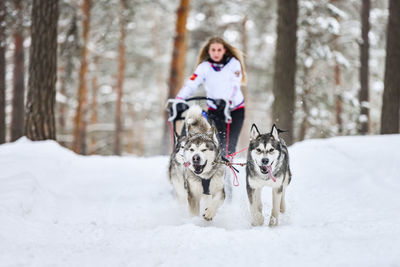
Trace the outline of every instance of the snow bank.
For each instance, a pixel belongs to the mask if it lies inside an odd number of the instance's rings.
[[[280,225],[275,228],[251,226],[245,187],[245,172],[243,167],[239,176],[240,186],[233,188],[233,200],[223,205],[212,222],[206,222],[199,218],[190,217],[185,208],[180,206],[174,201],[166,175],[168,157],[139,158],[135,157],[123,157],[79,156],[52,141],[32,142],[23,137],[15,143],[0,145],[0,266],[238,266],[398,266],[400,262],[400,176],[400,135],[362,137],[344,137],[321,140],[310,140],[296,144],[289,149],[293,175],[292,183],[287,190],[287,213],[280,218]],[[268,217],[271,207],[271,190],[266,188],[263,192],[264,214]],[[244,161],[244,156],[236,161]]]

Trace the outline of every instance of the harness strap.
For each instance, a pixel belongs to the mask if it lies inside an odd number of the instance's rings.
[[[227,129],[226,144],[226,148],[225,155],[227,156],[229,152],[228,151],[229,147],[229,143],[230,129],[230,123],[231,122],[227,123]]]
[[[211,179],[201,179],[203,190],[203,194],[210,195],[210,193],[209,188]]]
[[[168,124],[170,129],[171,135],[171,139],[172,151],[174,151],[175,140],[174,136],[174,132],[173,127],[171,121],[168,121]]]
[[[237,152],[227,155],[225,156],[229,159],[230,157],[229,165],[227,165],[231,170],[234,176],[233,185],[235,186],[239,186],[239,183],[237,175],[233,166],[231,165],[239,165],[243,166],[247,164],[243,163],[234,163],[232,162],[234,157],[235,156],[240,153],[246,150],[248,148],[245,148]]]

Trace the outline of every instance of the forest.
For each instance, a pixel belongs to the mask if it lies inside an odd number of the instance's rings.
[[[371,135],[399,133],[400,111],[400,0],[234,0],[230,1],[216,0],[193,1],[187,0],[96,0],[1,0],[0,5],[0,144],[14,141],[25,135],[32,140],[52,139],[79,154],[124,155],[150,156],[170,153],[171,139],[167,124],[166,100],[174,97],[195,69],[199,50],[207,39],[213,36],[220,36],[243,52],[248,78],[242,88],[245,98],[246,116],[238,147],[245,147],[248,142],[250,127],[254,122],[264,130],[269,129],[273,123],[286,130],[285,140],[291,144],[307,139],[351,135]],[[205,95],[201,89],[197,95]]]

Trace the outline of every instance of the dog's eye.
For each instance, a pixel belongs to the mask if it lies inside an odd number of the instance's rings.
[[[206,152],[208,150],[206,149],[202,149],[201,152]]]
[[[274,150],[274,148],[271,148],[269,151],[271,154]]]
[[[258,148],[255,150],[259,153],[261,153],[261,149]]]

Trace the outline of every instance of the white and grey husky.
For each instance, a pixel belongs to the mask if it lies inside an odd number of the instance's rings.
[[[173,187],[175,194],[176,198],[180,204],[185,204],[187,201],[187,195],[186,184],[184,174],[185,170],[184,163],[185,162],[183,148],[184,148],[186,136],[181,136],[174,132],[175,142],[175,146],[170,157],[169,165],[168,170],[168,174],[169,180]]]
[[[205,220],[212,220],[216,214],[217,210],[223,203],[225,199],[225,191],[224,187],[225,183],[225,165],[220,164],[221,158],[221,151],[218,142],[214,126],[210,131],[203,133],[188,134],[184,149],[184,153],[186,161],[186,167],[185,177],[187,182],[187,186],[189,210],[192,215],[202,215]],[[204,204],[200,212],[200,203],[203,202]]]
[[[279,137],[279,130],[274,124],[270,133],[262,134],[258,131],[257,126],[253,123],[250,133],[250,141],[247,158],[246,177],[246,186],[252,219],[252,225],[257,226],[264,224],[264,218],[262,212],[261,190],[264,186],[268,186],[272,187],[272,210],[269,225],[274,226],[278,225],[279,212],[284,213],[286,208],[285,205],[285,190],[291,180],[291,172],[289,166],[288,150],[283,139]]]
[[[185,169],[184,146],[188,136],[182,135],[177,134],[179,133],[174,132],[175,147],[171,154],[169,163],[168,172],[169,181],[170,181],[172,185],[177,199],[179,203],[184,204],[187,202],[187,187],[185,175]],[[202,115],[202,111],[201,107],[197,105],[193,105],[187,112],[187,113],[184,125],[188,133],[200,133],[209,131],[211,128],[207,121]]]
[[[203,202],[201,214],[205,220],[211,220],[215,215],[218,208],[223,204],[225,197],[224,183],[225,175],[225,166],[220,164],[221,158],[221,151],[216,134],[215,128],[210,126],[206,119],[202,116],[202,109],[196,105],[189,109],[185,120],[185,124],[187,135],[179,138],[178,136],[175,149],[171,155],[169,170],[169,178],[173,186],[179,201],[183,203],[187,199],[189,210],[192,215],[200,215],[200,202]]]

